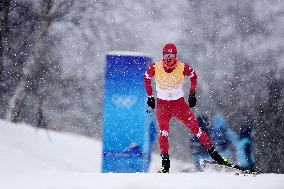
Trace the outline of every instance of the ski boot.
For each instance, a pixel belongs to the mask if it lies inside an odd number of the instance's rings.
[[[213,148],[215,147],[212,147],[208,149],[208,152],[212,159],[216,161],[219,165],[225,165],[231,167],[232,167],[232,164],[228,162],[227,158],[223,157],[220,156],[218,152]]]
[[[169,155],[167,154],[161,154],[162,158],[162,166],[159,172],[157,173],[169,173],[170,164]]]
[[[230,163],[227,159],[228,158],[222,157],[220,156],[218,152],[213,148],[215,147],[212,147],[208,149],[208,151],[213,160],[214,160],[220,165],[224,165],[236,170],[238,170],[240,173],[245,174],[250,174],[254,175],[258,174],[254,169],[250,169],[242,167],[238,165]]]

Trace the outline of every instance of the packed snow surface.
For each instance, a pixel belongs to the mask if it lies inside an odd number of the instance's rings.
[[[151,164],[150,173],[100,173],[101,169],[101,164],[102,146],[100,141],[86,137],[52,131],[47,131],[43,129],[37,129],[25,124],[15,124],[0,119],[0,189],[91,189],[96,188],[101,189],[105,188],[114,189],[140,189],[144,188],[163,189],[167,188],[184,189],[190,188],[211,189],[227,189],[231,188],[252,189],[284,189],[284,174],[261,174],[254,177],[241,175],[237,176],[232,173],[204,172],[192,172],[193,169],[192,164],[174,160],[172,160],[171,174],[157,174],[160,164],[160,158],[156,153],[153,157],[153,160]],[[188,174],[184,170],[190,171]]]

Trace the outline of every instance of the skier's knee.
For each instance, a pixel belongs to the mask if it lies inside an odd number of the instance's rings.
[[[169,132],[166,130],[160,130],[160,137],[164,137],[168,138]]]

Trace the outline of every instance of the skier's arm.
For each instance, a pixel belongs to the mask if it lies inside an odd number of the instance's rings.
[[[147,70],[144,76],[144,83],[145,87],[148,97],[153,96],[153,91],[151,82],[151,78],[155,75],[155,66],[153,63]]]
[[[191,81],[190,91],[190,95],[191,95],[195,92],[197,84],[197,76],[196,72],[187,64],[184,64],[184,74],[185,76],[189,76]]]

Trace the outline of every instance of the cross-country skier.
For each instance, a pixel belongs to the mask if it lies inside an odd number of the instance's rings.
[[[228,164],[227,160],[221,157],[214,148],[210,139],[205,132],[201,130],[195,117],[190,108],[194,107],[197,101],[195,96],[196,92],[197,78],[196,72],[187,64],[177,60],[177,49],[175,45],[170,42],[163,47],[163,57],[161,61],[154,62],[148,69],[145,74],[144,79],[145,86],[148,97],[147,105],[153,109],[155,108],[155,98],[153,95],[151,80],[154,77],[156,83],[157,99],[157,118],[160,131],[159,143],[162,159],[162,165],[160,173],[168,173],[170,168],[169,149],[169,144],[168,140],[169,132],[169,123],[171,118],[175,117],[182,121],[198,138],[201,143],[208,151],[211,157],[217,162],[224,165]],[[188,106],[186,103],[184,96],[183,84],[185,76],[189,76],[191,80],[190,93],[188,99]]]

